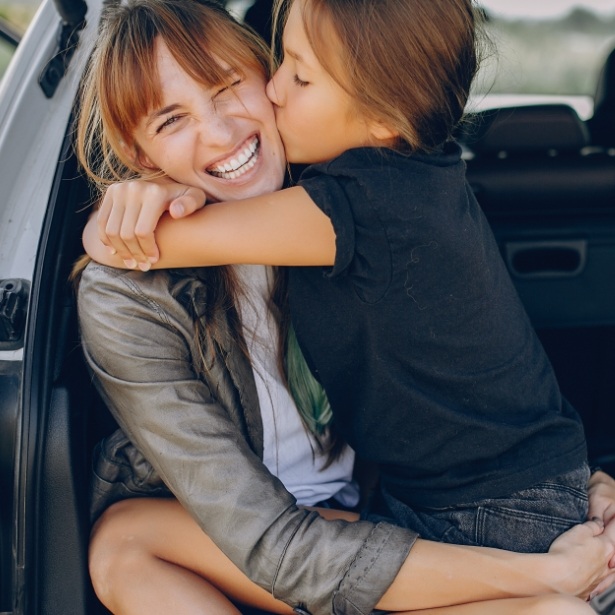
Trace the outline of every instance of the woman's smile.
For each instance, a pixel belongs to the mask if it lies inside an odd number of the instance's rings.
[[[208,167],[205,171],[215,177],[230,180],[238,179],[242,177],[257,164],[260,154],[260,143],[258,135],[254,135],[241,145],[238,151]]]

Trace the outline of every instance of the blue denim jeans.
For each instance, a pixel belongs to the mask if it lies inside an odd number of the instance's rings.
[[[574,525],[586,520],[588,507],[587,484],[590,472],[586,464],[580,468],[505,497],[489,499],[451,507],[431,509],[413,509],[395,498],[382,487],[362,517],[371,521],[388,520],[415,531],[424,539],[450,543],[494,547],[519,552],[546,552],[555,538]]]

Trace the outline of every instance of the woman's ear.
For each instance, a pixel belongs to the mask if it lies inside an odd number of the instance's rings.
[[[140,148],[136,143],[129,144],[121,140],[120,146],[126,159],[131,160],[134,165],[144,169],[158,171],[159,169]]]
[[[160,171],[159,167],[153,163],[147,155],[140,149],[138,145],[135,145],[133,149],[134,153],[134,159],[137,165],[145,169],[152,171]]]
[[[146,155],[139,150],[137,150],[136,163],[137,161],[138,166],[151,171],[160,171],[159,167],[154,164]]]

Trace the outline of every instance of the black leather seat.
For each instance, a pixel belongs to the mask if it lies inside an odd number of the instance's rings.
[[[463,139],[474,156],[468,161],[468,178],[485,212],[491,217],[556,215],[560,217],[579,214],[586,217],[589,212],[598,212],[604,208],[611,209],[615,203],[615,160],[608,155],[589,151],[590,139],[587,127],[571,107],[561,104],[496,109],[478,114],[470,118]]]

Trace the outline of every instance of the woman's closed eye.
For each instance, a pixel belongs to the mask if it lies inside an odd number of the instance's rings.
[[[214,94],[213,99],[214,101],[232,89],[240,85],[244,81],[240,78],[238,78],[229,84],[222,87]]]

